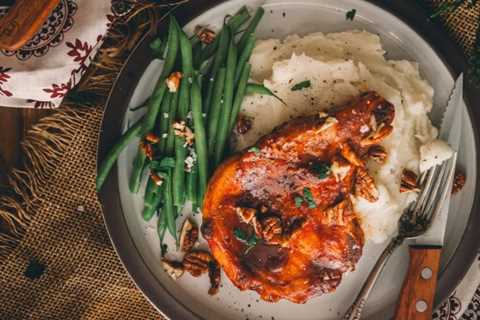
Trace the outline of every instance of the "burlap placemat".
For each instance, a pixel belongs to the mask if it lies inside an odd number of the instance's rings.
[[[0,319],[148,319],[161,318],[134,285],[123,268],[111,245],[103,224],[101,208],[95,191],[96,149],[103,110],[101,100],[111,85],[125,55],[118,53],[118,47],[129,49],[138,37],[138,32],[129,38],[124,35],[129,30],[126,26],[117,28],[117,33],[111,33],[105,47],[96,58],[103,68],[94,67],[89,76],[82,84],[75,100],[96,101],[98,105],[90,106],[68,103],[52,115],[44,119],[32,130],[23,143],[23,147],[26,160],[24,167],[12,172],[10,190],[0,198],[0,314]],[[473,9],[462,8],[444,20],[446,26],[452,37],[460,44],[467,54],[472,54],[479,19],[480,3]],[[145,15],[151,20],[159,17],[159,11],[147,10]],[[425,5],[438,5],[439,1],[426,1]],[[133,21],[146,29],[147,24]]]

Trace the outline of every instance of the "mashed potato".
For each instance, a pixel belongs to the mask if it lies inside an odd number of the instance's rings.
[[[432,107],[433,89],[419,74],[418,66],[415,62],[386,60],[378,35],[360,31],[350,31],[330,34],[315,33],[302,37],[292,35],[283,40],[273,39],[258,41],[251,58],[253,80],[263,83],[287,103],[284,105],[273,97],[256,95],[246,97],[242,106],[242,114],[253,118],[252,127],[246,134],[235,137],[236,149],[242,149],[256,142],[258,138],[270,132],[275,127],[295,117],[312,114],[343,104],[364,91],[375,90],[389,101],[395,105],[394,131],[382,144],[388,152],[387,161],[381,165],[372,161],[367,163],[370,173],[374,177],[379,193],[379,200],[372,204],[361,198],[355,199],[355,206],[362,218],[362,224],[367,238],[375,242],[383,242],[396,231],[398,218],[411,201],[416,197],[416,193],[400,193],[399,189],[402,170],[406,168],[418,173],[421,161],[423,170],[436,162],[437,145],[443,158],[447,152],[444,144],[436,143],[437,129],[432,126],[428,113]],[[310,80],[311,86],[302,90],[292,91],[294,84]],[[421,159],[420,149],[425,159]]]

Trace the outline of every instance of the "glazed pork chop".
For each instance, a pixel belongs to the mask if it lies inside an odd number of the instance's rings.
[[[218,168],[210,181],[203,205],[202,233],[207,240],[213,255],[233,283],[241,290],[256,290],[264,300],[273,302],[284,298],[297,303],[304,303],[311,297],[333,291],[339,285],[343,273],[353,270],[362,253],[364,238],[359,219],[351,203],[351,193],[373,202],[377,200],[378,193],[365,165],[368,149],[375,148],[393,130],[394,106],[374,92],[367,92],[341,108],[317,115],[294,119],[277,128],[270,134],[261,138],[255,146],[231,157]]]

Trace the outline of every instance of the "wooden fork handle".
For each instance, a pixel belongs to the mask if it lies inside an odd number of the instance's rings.
[[[13,51],[19,49],[37,33],[50,14],[55,8],[59,4],[60,0],[16,0],[6,16],[0,19],[0,49],[4,49]]]
[[[396,311],[395,320],[431,320],[432,316],[435,290],[436,292],[437,277],[441,252],[441,247],[421,247],[411,246],[409,250],[410,260],[407,274],[403,284],[398,305]]]

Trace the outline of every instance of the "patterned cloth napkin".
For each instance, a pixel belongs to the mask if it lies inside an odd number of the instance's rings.
[[[39,31],[25,46],[16,51],[0,50],[0,106],[39,108],[54,108],[59,106],[63,98],[70,89],[76,85],[85,71],[97,49],[109,25],[115,16],[111,9],[111,0],[62,0]],[[4,16],[8,11],[8,6],[0,4],[0,16]]]

